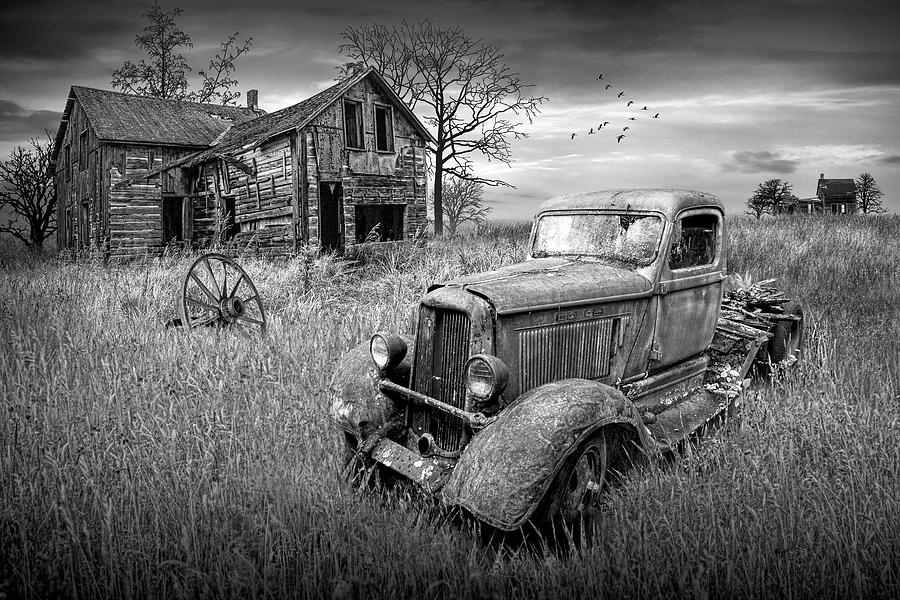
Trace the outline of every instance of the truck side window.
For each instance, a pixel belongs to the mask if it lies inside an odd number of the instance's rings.
[[[669,260],[669,268],[673,270],[706,265],[713,263],[716,257],[717,247],[718,217],[714,215],[696,215],[683,218],[676,223],[674,232],[671,252]]]

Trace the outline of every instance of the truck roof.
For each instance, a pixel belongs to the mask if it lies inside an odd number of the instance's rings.
[[[670,221],[683,209],[710,206],[716,207],[724,212],[724,207],[717,196],[701,191],[673,189],[610,189],[597,191],[576,193],[558,196],[547,200],[538,207],[537,214],[547,211],[588,210],[644,210],[662,212]]]

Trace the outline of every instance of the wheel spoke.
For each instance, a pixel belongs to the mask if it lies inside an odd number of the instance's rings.
[[[185,301],[191,304],[205,309],[210,311],[217,312],[218,308],[215,306],[210,305],[189,296],[185,298]]]
[[[218,293],[218,283],[208,258],[204,258],[204,262],[207,268],[207,270],[210,275],[212,282],[212,286]]]
[[[240,316],[236,316],[235,319],[241,321],[252,323],[261,326],[265,325],[264,324],[264,322],[259,320],[248,317],[244,315]]]
[[[192,271],[190,274],[191,277],[197,284],[206,295],[214,302],[218,304],[220,298],[213,294],[197,275]]]
[[[210,315],[212,316],[203,317],[191,320],[189,324],[190,328],[195,328],[208,325],[214,322],[219,321],[219,315]]]
[[[230,294],[229,293],[228,297],[233,297],[235,294],[240,284],[243,280],[245,276],[245,274],[241,271],[238,278],[233,287]]]

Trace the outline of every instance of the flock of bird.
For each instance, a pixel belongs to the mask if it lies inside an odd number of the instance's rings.
[[[605,126],[609,130],[610,121],[605,121],[597,126],[595,130],[592,126],[587,135],[593,135],[600,132]],[[617,143],[620,143],[626,136],[625,132],[631,128],[627,125],[622,129],[622,133],[616,135]],[[616,96],[617,99],[621,99],[625,95],[625,91],[619,91]],[[636,102],[629,99],[624,107],[629,108]],[[613,88],[612,84],[606,83],[603,91]],[[638,117],[630,116],[627,121],[636,121]],[[574,140],[578,133],[573,131],[570,139]],[[598,81],[604,81],[602,72],[597,78]],[[640,110],[649,112],[649,107],[645,105]],[[657,112],[651,118],[658,119],[661,113]]]

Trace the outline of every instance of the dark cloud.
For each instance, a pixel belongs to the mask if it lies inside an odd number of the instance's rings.
[[[890,155],[883,157],[878,160],[879,163],[888,166],[896,166],[900,165],[900,155]]]
[[[731,161],[723,165],[723,171],[731,171],[735,170],[744,173],[769,173],[788,174],[796,171],[799,161],[782,158],[775,154],[769,151],[740,151],[734,153]]]
[[[59,125],[62,116],[59,112],[44,110],[30,110],[22,107],[12,101],[0,99],[0,141],[17,142],[27,138],[36,137],[42,137],[46,131],[55,132]]]

